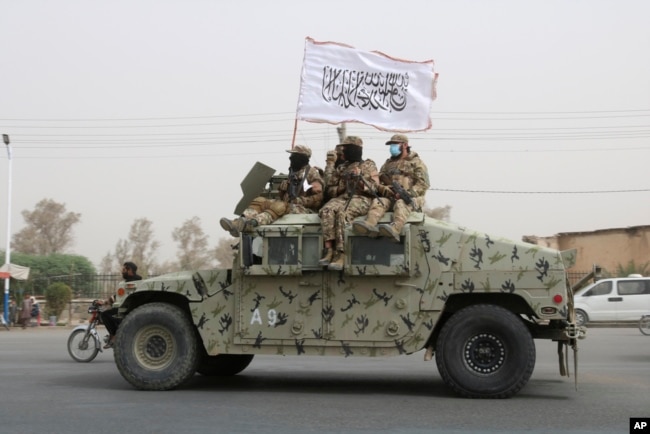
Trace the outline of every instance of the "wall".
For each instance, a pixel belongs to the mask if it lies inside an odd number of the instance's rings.
[[[605,229],[589,232],[560,233],[550,237],[524,236],[524,241],[561,250],[577,249],[577,259],[576,264],[571,270],[590,271],[593,265],[597,264],[610,273],[615,273],[619,265],[624,267],[633,260],[637,267],[649,264],[646,268],[650,270],[650,225],[624,228]]]

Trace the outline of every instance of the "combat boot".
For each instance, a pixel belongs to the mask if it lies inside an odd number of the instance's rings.
[[[379,232],[382,236],[389,237],[391,240],[400,243],[400,231],[397,230],[394,222],[389,224],[381,224],[378,228]]]
[[[353,232],[359,235],[365,235],[370,237],[374,237],[378,236],[377,219],[373,216],[368,216],[365,221],[357,221],[353,222],[352,227]]]
[[[319,266],[328,266],[332,260],[333,256],[334,253],[332,248],[325,248],[324,251],[324,255],[319,261]]]
[[[328,265],[328,269],[330,270],[337,271],[343,270],[345,262],[345,254],[342,252],[337,252],[335,258],[335,260]]]
[[[220,218],[220,224],[222,228],[230,233],[230,235],[236,238],[239,237],[240,231],[243,231],[246,224],[246,220],[242,217],[232,220],[225,218]]]

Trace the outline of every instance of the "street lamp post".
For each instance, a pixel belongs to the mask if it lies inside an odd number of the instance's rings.
[[[9,135],[3,133],[3,141],[7,148],[8,162],[8,191],[7,222],[7,233],[5,262],[7,266],[7,271],[10,271],[10,249],[11,227],[11,210],[12,176],[12,156]],[[9,312],[9,298],[10,278],[9,276],[5,278],[4,293],[4,318],[10,325]]]

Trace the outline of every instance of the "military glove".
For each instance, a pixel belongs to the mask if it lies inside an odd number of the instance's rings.
[[[337,158],[336,152],[333,150],[329,151],[328,151],[326,155],[326,164],[329,165],[334,165],[335,162]]]

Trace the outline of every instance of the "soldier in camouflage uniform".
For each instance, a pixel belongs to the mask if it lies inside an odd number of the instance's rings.
[[[239,218],[232,220],[225,218],[220,219],[220,225],[234,237],[238,237],[240,231],[251,230],[259,225],[267,225],[286,214],[301,214],[316,213],[319,209],[323,202],[323,194],[324,182],[318,168],[309,166],[309,162],[312,152],[308,146],[298,145],[287,151],[291,154],[289,158],[290,164],[288,179],[283,181],[278,188],[280,199],[270,199],[262,197],[255,198]]]
[[[415,151],[411,151],[407,136],[400,134],[394,134],[386,144],[390,146],[391,157],[385,162],[380,171],[380,177],[381,185],[376,189],[381,196],[373,200],[365,221],[354,222],[353,229],[355,233],[371,236],[384,235],[398,242],[400,241],[400,233],[410,213],[421,209],[424,204],[425,195],[430,185],[427,167]],[[393,219],[391,224],[376,225],[385,212],[392,209],[393,213]],[[409,197],[402,197],[399,192],[395,191],[394,183],[398,184]]]
[[[324,203],[336,196],[329,196],[328,189],[330,182],[333,178],[341,165],[345,162],[343,155],[343,151],[344,145],[338,143],[334,150],[327,151],[326,158],[326,164],[323,176],[323,179],[325,183]]]
[[[326,266],[331,270],[342,270],[345,262],[344,245],[344,230],[346,225],[356,217],[366,214],[375,195],[374,189],[379,183],[377,168],[373,160],[362,160],[363,141],[359,138],[354,136],[347,136],[342,143],[344,163],[335,168],[328,179],[327,194],[331,198],[319,212],[323,236],[325,243],[324,256],[319,260],[319,265]]]

